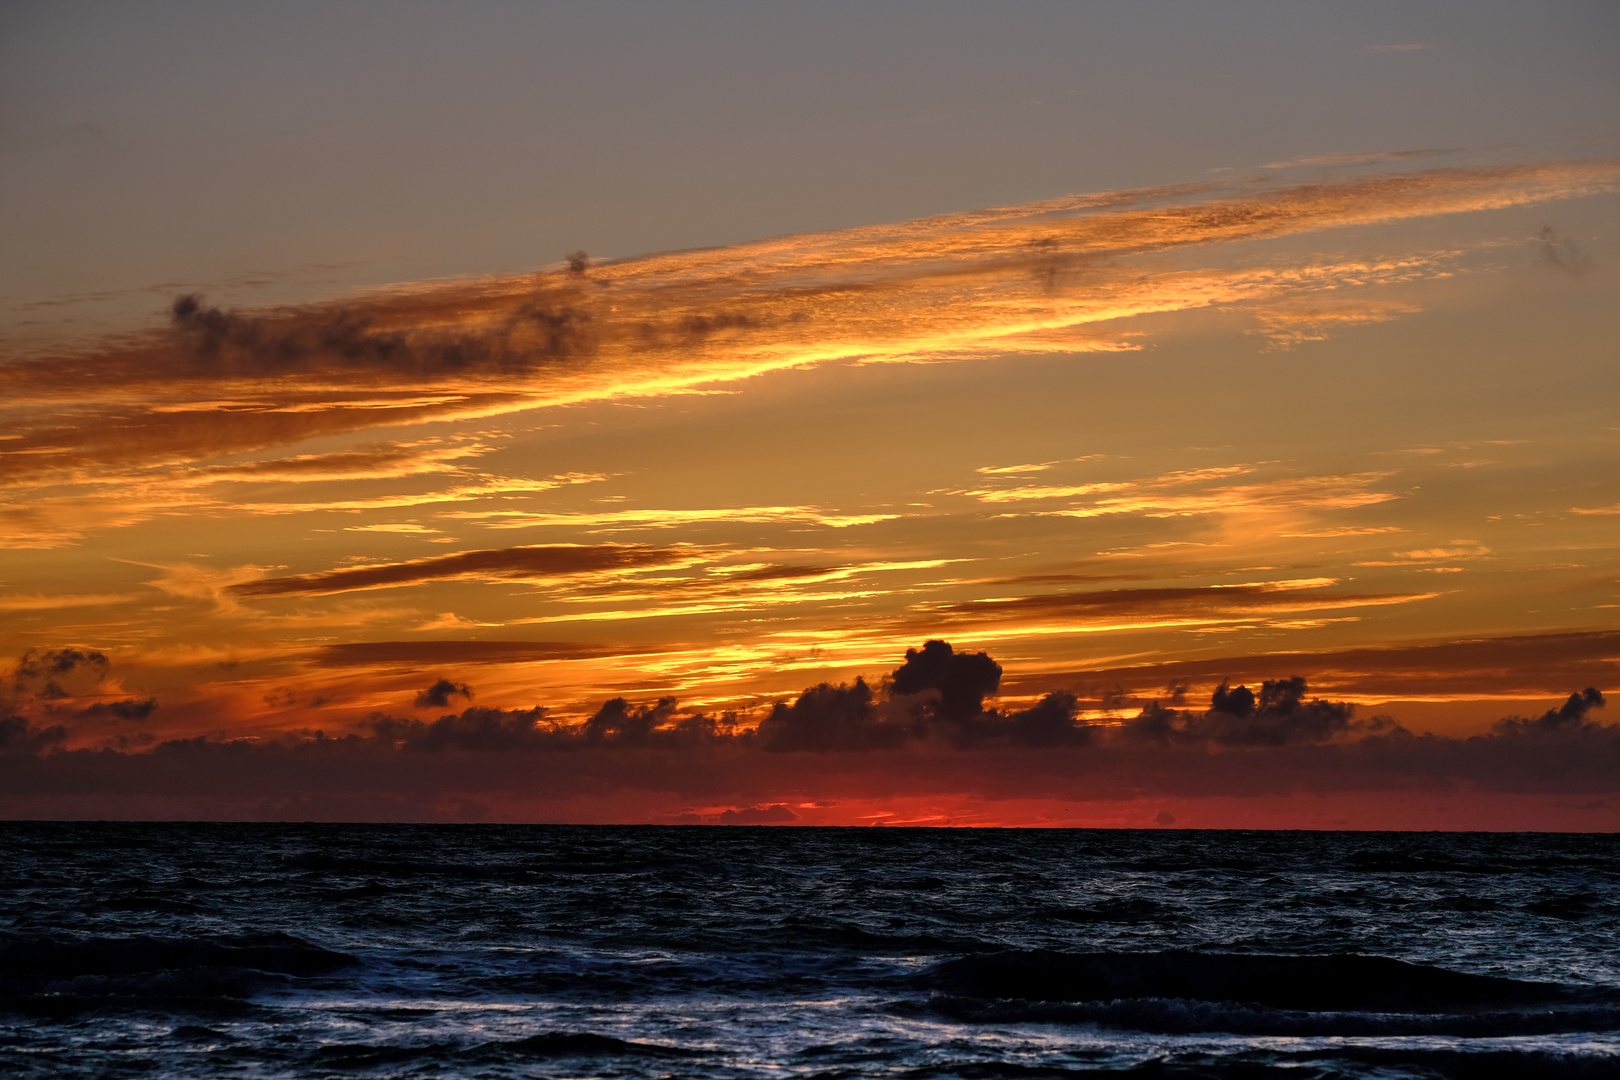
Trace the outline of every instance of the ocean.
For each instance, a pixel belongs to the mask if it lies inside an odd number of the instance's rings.
[[[1620,837],[1608,835],[1262,832],[0,822],[0,1073],[20,1077],[811,1077],[1002,1078],[1116,1075],[1182,1077],[1620,1077]]]

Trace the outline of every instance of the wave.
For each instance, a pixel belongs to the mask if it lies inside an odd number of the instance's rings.
[[[316,946],[285,933],[173,938],[143,936],[70,938],[16,935],[0,935],[0,1007],[33,1012],[61,1013],[99,1007],[178,1008],[201,1006],[224,1007],[270,989],[292,985],[296,981],[334,973],[359,963],[355,957]]]
[[[926,1009],[961,1021],[1097,1023],[1106,1026],[1167,1033],[1199,1031],[1291,1035],[1399,1035],[1444,1034],[1471,1036],[1620,1030],[1620,991],[1470,974],[1383,957],[1354,954],[1311,956],[1190,952],[1081,953],[1031,949],[965,956],[939,963],[920,977],[931,993]]]
[[[626,1040],[590,1032],[549,1031],[516,1040],[498,1040],[470,1046],[453,1042],[406,1043],[398,1044],[336,1043],[323,1045],[304,1056],[305,1062],[321,1070],[338,1069],[349,1071],[408,1064],[417,1067],[460,1063],[505,1064],[517,1061],[593,1058],[683,1059],[711,1056],[711,1052],[636,1040]]]

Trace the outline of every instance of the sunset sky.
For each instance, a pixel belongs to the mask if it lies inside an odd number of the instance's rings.
[[[1620,11],[1610,4],[339,4],[14,4],[0,11],[0,704],[0,816],[1620,829],[1620,676]],[[1212,708],[1223,681],[1262,700]]]

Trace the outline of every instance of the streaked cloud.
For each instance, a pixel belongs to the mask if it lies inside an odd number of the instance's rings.
[[[333,570],[321,573],[252,580],[229,585],[225,591],[241,599],[320,595],[361,590],[392,588],[455,579],[518,580],[544,580],[582,575],[634,572],[657,567],[687,565],[707,556],[690,548],[658,548],[641,545],[589,545],[563,544],[461,552],[419,560]]]
[[[11,437],[0,444],[0,484],[9,485],[10,542],[43,546],[70,541],[93,526],[72,498],[38,499],[42,485],[86,485],[117,500],[117,486],[150,470],[381,428],[495,416],[538,407],[669,394],[832,361],[891,362],[1042,348],[1081,349],[1069,332],[1138,315],[1257,303],[1275,313],[1289,296],[1302,306],[1284,333],[1308,341],[1334,324],[1395,316],[1397,308],[1314,307],[1297,298],[1318,291],[1447,274],[1455,253],[1421,253],[1381,260],[1249,266],[1241,270],[1164,264],[1169,256],[1197,263],[1210,245],[1277,238],[1354,225],[1504,207],[1615,189],[1620,169],[1612,162],[1569,162],[1389,175],[1255,192],[1186,187],[1082,196],[968,214],[592,264],[588,269],[401,289],[337,303],[256,313],[218,311],[190,298],[176,304],[170,329],[40,358],[14,360],[0,369]],[[262,475],[328,468],[428,469],[458,460],[444,450],[411,464],[293,455]],[[103,528],[140,517],[133,510],[108,509]],[[252,466],[222,466],[218,478],[249,479]],[[1114,339],[1097,347],[1137,347]]]

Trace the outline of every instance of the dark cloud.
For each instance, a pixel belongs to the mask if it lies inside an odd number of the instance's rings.
[[[1538,247],[1544,264],[1558,269],[1574,277],[1583,277],[1591,269],[1591,260],[1570,237],[1560,235],[1551,225],[1544,225],[1537,236]]]
[[[1487,733],[1464,739],[1415,734],[1382,718],[1358,722],[1350,705],[1314,697],[1304,676],[1263,680],[1255,689],[1225,681],[1202,711],[1149,702],[1127,721],[1086,722],[1074,691],[1052,691],[1028,709],[1003,712],[982,707],[999,680],[1000,667],[984,653],[960,653],[937,639],[909,652],[883,695],[864,683],[811,686],[790,703],[778,703],[754,729],[736,717],[683,713],[672,697],[642,704],[616,696],[582,722],[554,718],[543,709],[468,708],[430,721],[374,714],[350,734],[300,733],[258,740],[177,739],[143,751],[141,739],[114,740],[100,749],[67,749],[71,730],[0,712],[0,807],[13,814],[48,805],[63,813],[77,795],[172,800],[190,792],[210,800],[207,816],[285,816],[291,797],[347,817],[422,816],[421,801],[462,796],[598,800],[601,806],[636,799],[736,808],[701,819],[753,824],[797,820],[785,801],[940,794],[988,799],[1138,799],[1147,794],[1181,797],[1281,795],[1300,792],[1486,792],[1620,796],[1620,727],[1593,719],[1605,698],[1591,687],[1535,719],[1507,718]],[[41,671],[82,661],[37,653],[32,662]],[[249,799],[274,799],[276,809],[242,810]],[[365,792],[395,800],[365,808]],[[139,711],[143,702],[109,702]]]
[[[958,603],[943,607],[937,614],[968,623],[1044,617],[1104,616],[1199,617],[1263,612],[1269,609],[1293,609],[1401,602],[1420,598],[1424,593],[1352,593],[1316,588],[1282,588],[1275,585],[1256,585],[1131,588],[1053,593]]]
[[[1091,742],[1094,734],[1090,727],[1077,721],[1078,701],[1074,694],[1064,691],[1050,693],[1030,709],[1014,713],[1005,721],[1006,733],[1013,745],[1030,747],[1077,746]]]
[[[43,752],[64,742],[68,734],[67,729],[59,725],[43,728],[33,726],[25,717],[14,716],[0,716],[0,756],[13,757],[35,757]]]
[[[900,695],[913,695],[934,691],[938,692],[937,715],[947,719],[966,719],[982,713],[984,698],[995,693],[999,685],[1003,669],[985,653],[956,653],[946,641],[935,639],[927,641],[921,649],[908,649],[904,663],[891,674],[891,691]]]
[[[718,823],[725,825],[762,825],[785,824],[800,820],[800,816],[782,803],[765,806],[757,806],[739,809],[727,809],[718,816]]]
[[[145,721],[158,706],[156,698],[147,698],[143,700],[130,699],[108,702],[98,702],[78,711],[77,716],[84,718],[110,717],[116,719],[134,721]]]
[[[631,744],[645,743],[656,729],[670,721],[678,704],[673,697],[660,698],[654,706],[635,708],[624,698],[618,697],[608,701],[583,726],[582,734],[586,741],[596,743],[615,738],[622,743]]]
[[[1184,733],[1190,738],[1230,746],[1280,746],[1289,744],[1326,742],[1350,730],[1355,707],[1346,703],[1304,699],[1308,689],[1304,678],[1298,676],[1289,679],[1264,681],[1258,701],[1244,685],[1232,690],[1223,682],[1212,697],[1211,709],[1201,717],[1190,719]]]
[[[441,677],[431,686],[417,694],[414,700],[415,706],[419,708],[445,708],[449,706],[450,699],[456,695],[470,700],[473,695],[469,685],[454,683]]]
[[[1586,718],[1591,710],[1604,707],[1606,702],[1602,693],[1592,686],[1581,692],[1572,693],[1563,705],[1556,709],[1549,710],[1540,717],[1532,720],[1515,717],[1505,718],[1497,723],[1494,730],[1497,734],[1513,737],[1529,737],[1570,734],[1585,734],[1599,730],[1604,726]]]
[[[107,656],[99,651],[70,647],[50,650],[29,649],[21,655],[11,673],[12,692],[18,695],[53,700],[93,692],[107,675],[110,665]]]
[[[756,736],[762,748],[774,752],[807,751],[861,751],[896,748],[906,741],[909,733],[905,725],[881,719],[874,704],[874,695],[864,680],[858,677],[852,685],[832,685],[823,683],[804,691],[792,705],[778,702],[757,728]]]
[[[585,545],[559,544],[469,551],[410,561],[259,580],[230,587],[229,592],[243,598],[320,595],[359,590],[412,585],[430,581],[471,577],[519,580],[657,567],[691,559],[692,549],[610,544]]]
[[[1326,744],[1353,732],[1354,705],[1306,697],[1309,688],[1304,677],[1297,677],[1265,681],[1258,696],[1244,684],[1234,688],[1225,680],[1212,693],[1210,708],[1202,713],[1166,708],[1157,701],[1151,702],[1120,728],[1120,736],[1127,741],[1167,747],[1173,745],[1196,745],[1230,747],[1273,747]],[[1365,731],[1381,729],[1370,724]]]
[[[495,324],[472,332],[436,328],[417,311],[411,325],[394,318],[387,304],[339,305],[268,315],[251,315],[210,307],[196,293],[178,296],[169,310],[171,327],[191,363],[193,374],[209,376],[279,374],[332,368],[419,375],[520,372],[536,366],[590,356],[596,348],[597,336],[590,312],[578,307],[564,291],[536,291],[527,300],[504,312]]]
[[[553,728],[540,726],[547,712],[542,706],[526,710],[505,710],[489,708],[468,708],[458,715],[447,715],[431,722],[397,718],[378,714],[366,722],[376,740],[402,750],[417,752],[465,751],[470,752],[502,752],[543,749],[557,742]]]
[[[1331,682],[1335,691],[1349,696],[1387,700],[1484,693],[1515,697],[1564,694],[1572,686],[1601,685],[1620,682],[1620,631],[1597,631],[1477,639],[1381,648],[1362,648],[1314,653],[1298,652],[1193,660],[1129,667],[1059,671],[1037,676],[1011,677],[1011,692],[1032,693],[1083,683],[1120,684],[1140,699],[1155,699],[1167,683],[1212,685],[1227,677],[1256,683],[1282,672],[1301,675],[1313,684]]]

